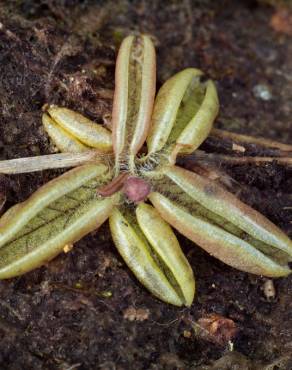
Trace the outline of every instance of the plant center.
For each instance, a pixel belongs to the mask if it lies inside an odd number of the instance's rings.
[[[142,201],[146,199],[151,190],[151,187],[149,183],[143,179],[138,177],[132,176],[128,176],[124,183],[123,190],[123,191],[127,198],[135,203]]]
[[[142,201],[146,199],[151,190],[151,186],[148,182],[141,178],[134,176],[132,176],[127,173],[122,173],[111,181],[110,183],[103,187],[98,190],[98,194],[104,197],[112,196],[116,192],[122,190],[123,192],[129,200],[135,203]]]

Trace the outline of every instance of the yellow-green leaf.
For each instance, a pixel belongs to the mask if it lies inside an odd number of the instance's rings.
[[[45,129],[50,138],[60,151],[64,152],[75,153],[79,153],[90,149],[89,147],[83,144],[77,139],[67,131],[66,131],[56,123],[54,121],[48,114],[44,113],[42,117],[42,122]]]
[[[53,121],[69,134],[86,146],[95,148],[103,152],[112,152],[112,140],[111,133],[105,128],[99,124],[93,122],[87,118],[80,114],[69,109],[55,106],[51,106],[47,112]]]
[[[176,166],[170,166],[165,168],[165,173],[171,180],[194,200],[213,213],[222,217],[250,235],[254,238],[263,242],[292,256],[292,242],[284,233],[264,216],[252,208],[242,202],[235,196],[221,187],[213,183],[209,180],[197,174]]]
[[[143,35],[137,37],[131,36],[127,37],[123,42],[120,48],[116,65],[115,88],[113,107],[113,117],[112,121],[113,129],[113,144],[116,160],[116,166],[118,169],[120,161],[129,161],[129,167],[134,172],[134,157],[145,141],[149,128],[155,93],[156,75],[156,70],[155,51],[151,39],[147,36]]]
[[[176,156],[179,152],[186,153],[192,152],[203,142],[210,132],[213,122],[218,112],[219,106],[217,94],[214,83],[210,80],[205,83],[200,81],[201,71],[193,68],[188,68],[178,73],[165,82],[159,91],[155,100],[154,109],[152,116],[152,124],[150,132],[147,139],[148,152],[149,154],[163,150],[170,151],[170,161],[174,163]]]
[[[190,295],[187,303],[181,292],[163,267],[166,267],[160,260],[138,224],[135,215],[130,213],[115,209],[110,217],[110,226],[113,239],[118,250],[129,267],[133,272],[139,281],[150,291],[161,300],[179,306],[186,304],[190,304]]]
[[[61,252],[66,245],[73,243],[96,228],[107,219],[113,207],[118,201],[118,195],[103,199],[97,195],[97,188],[110,178],[111,174],[105,165],[86,165],[74,169],[55,179],[43,186],[24,202],[16,205],[6,212],[0,220],[0,278],[3,279],[19,275],[38,267],[51,259]]]
[[[207,219],[197,215],[195,208],[193,210],[189,209],[187,205],[180,205],[180,199],[172,200],[165,196],[157,192],[152,192],[149,197],[152,203],[166,221],[188,238],[193,241],[204,249],[209,253],[227,264],[243,271],[267,276],[276,277],[288,275],[291,271],[287,265],[282,265],[275,261],[267,255],[266,255],[244,240],[218,226]]]
[[[140,202],[136,210],[137,220],[141,229],[151,246],[153,251],[163,266],[165,266],[164,271],[168,271],[168,277],[187,306],[191,305],[194,297],[195,289],[195,284],[193,272],[185,256],[182,251],[175,235],[170,226],[163,220],[158,212],[151,205]]]

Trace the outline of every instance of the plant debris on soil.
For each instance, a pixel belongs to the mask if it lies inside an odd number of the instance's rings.
[[[73,109],[98,122],[110,124],[114,82],[115,55],[121,40],[132,31],[151,34],[156,45],[158,57],[158,87],[174,73],[186,67],[198,67],[217,83],[221,105],[216,127],[238,133],[263,137],[291,144],[292,88],[292,43],[289,23],[292,8],[285,2],[230,1],[215,2],[206,0],[162,1],[82,1],[75,0],[53,1],[10,0],[0,3],[0,154],[2,160],[53,153],[54,149],[41,126],[42,106],[53,103]],[[21,277],[0,282],[0,369],[8,369],[64,369],[141,370],[180,369],[209,370],[213,369],[292,370],[292,322],[291,277],[273,280],[238,271],[213,258],[182,236],[177,236],[196,275],[197,289],[195,301],[190,308],[176,308],[158,301],[137,282],[116,251],[106,223],[96,232],[76,243],[71,251],[56,258],[47,265]],[[292,237],[291,201],[292,167],[275,162],[256,164],[236,164],[217,160],[212,165],[229,179],[234,192],[243,200],[264,214]],[[5,210],[16,203],[24,200],[41,185],[62,172],[44,171],[40,173],[0,177],[0,201],[6,197]],[[212,154],[241,155],[240,143],[232,144],[227,140],[212,136],[199,149]],[[245,148],[251,156],[270,155],[267,150],[252,143]],[[281,26],[281,16],[287,22]]]

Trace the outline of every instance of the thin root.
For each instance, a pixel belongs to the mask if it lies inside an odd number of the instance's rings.
[[[267,148],[278,149],[283,152],[282,154],[284,155],[288,153],[292,152],[292,145],[285,144],[275,141],[269,139],[253,137],[253,136],[239,134],[219,129],[212,129],[210,136],[212,136],[225,139],[229,139],[233,141],[242,143],[251,144],[256,144]]]

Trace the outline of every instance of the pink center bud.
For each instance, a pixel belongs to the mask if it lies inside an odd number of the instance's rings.
[[[123,190],[128,199],[136,203],[146,199],[151,190],[151,187],[149,183],[142,179],[137,177],[128,177],[125,182]]]

